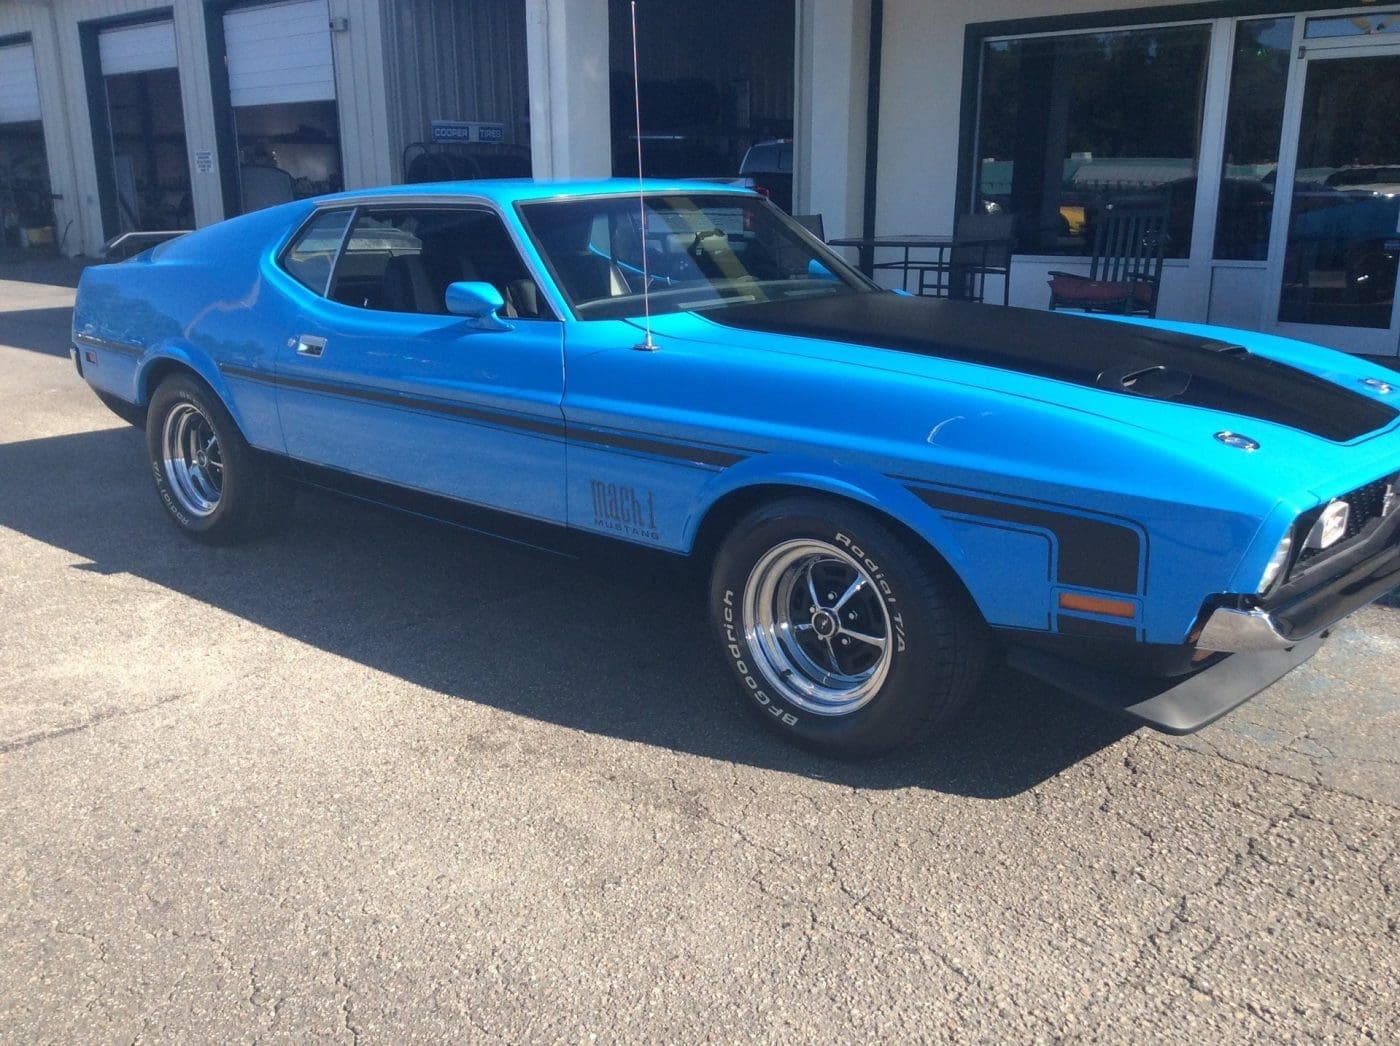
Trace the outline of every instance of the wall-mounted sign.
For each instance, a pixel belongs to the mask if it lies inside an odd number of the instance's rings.
[[[199,150],[194,153],[195,165],[197,172],[201,174],[205,174],[212,173],[214,169],[213,151],[205,150]]]
[[[504,139],[504,124],[492,122],[433,120],[431,124],[431,140],[438,143],[451,142],[476,143],[502,143]]]

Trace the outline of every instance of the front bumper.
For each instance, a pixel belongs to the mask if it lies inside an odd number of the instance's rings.
[[[1303,570],[1267,597],[1222,595],[1209,602],[1190,641],[1176,646],[1135,643],[1105,643],[1094,649],[1068,636],[1039,637],[1007,633],[1009,665],[1097,706],[1115,711],[1134,721],[1173,735],[1193,732],[1213,722],[1269,686],[1317,652],[1332,625],[1400,584],[1400,513],[1394,513],[1354,545]]]
[[[1367,541],[1331,562],[1325,562],[1264,599],[1245,598],[1232,605],[1216,605],[1206,616],[1196,644],[1200,650],[1237,653],[1247,653],[1282,650],[1318,634],[1400,584],[1400,512],[1385,521]]]
[[[1201,729],[1264,690],[1316,653],[1325,638],[1325,633],[1281,650],[1223,656],[1187,676],[1165,679],[1103,670],[1039,649],[1016,646],[1007,652],[1009,665],[1099,707],[1114,711],[1140,724],[1171,734],[1186,734]]]

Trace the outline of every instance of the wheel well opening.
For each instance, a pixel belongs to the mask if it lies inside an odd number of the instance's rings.
[[[726,495],[711,506],[702,520],[692,550],[692,556],[700,566],[708,569],[721,544],[743,517],[763,504],[785,497],[807,497],[844,505],[873,516],[904,540],[908,547],[931,569],[945,576],[960,589],[971,607],[976,608],[977,604],[958,573],[929,541],[898,518],[858,500],[805,487],[775,484],[741,488]]]
[[[172,359],[160,359],[153,362],[145,372],[140,392],[142,406],[149,406],[152,395],[161,383],[174,374],[183,373],[202,381],[196,371],[183,363]]]

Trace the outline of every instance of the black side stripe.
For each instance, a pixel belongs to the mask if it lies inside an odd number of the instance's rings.
[[[411,410],[488,423],[554,437],[563,437],[565,430],[563,421],[555,422],[548,419],[501,412],[440,400],[418,397],[408,394],[349,385],[322,383],[278,374],[272,381],[278,386],[316,392],[321,392],[369,402],[380,403]]]
[[[698,464],[723,468],[743,460],[752,452],[742,452],[698,444],[681,444],[658,441],[649,437],[569,426],[568,437],[571,441],[588,443],[615,448],[674,458]]]
[[[99,349],[133,357],[138,357],[145,351],[142,347],[81,332],[74,334],[75,344]]]
[[[274,375],[262,370],[220,363],[220,370],[227,375],[266,384],[340,396],[527,431],[546,436],[666,457],[712,467],[726,467],[744,459],[750,452],[705,445],[669,442],[642,435],[573,426],[541,418],[520,415],[346,384],[321,382],[282,375]]]
[[[1139,532],[1127,526],[1036,506],[992,500],[955,492],[910,486],[910,490],[925,503],[940,511],[1037,527],[1055,534],[1058,546],[1058,581],[1062,584],[1129,594],[1138,594],[1143,541]]]

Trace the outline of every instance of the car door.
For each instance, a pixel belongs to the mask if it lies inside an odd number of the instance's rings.
[[[520,293],[531,280],[498,215],[483,207],[358,207],[323,298],[292,321],[277,354],[278,406],[287,453],[301,462],[368,479],[553,522],[565,519],[562,340],[561,324],[550,315],[531,314],[531,308],[511,309],[502,323],[482,322],[447,313],[442,296],[448,283],[464,280],[490,282],[514,300],[535,302],[537,296]]]

